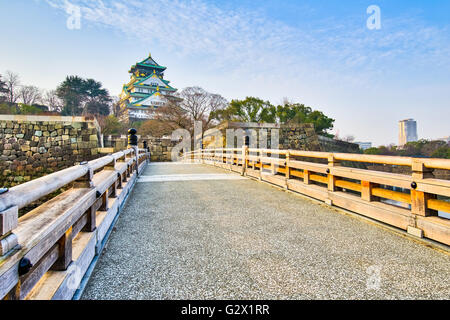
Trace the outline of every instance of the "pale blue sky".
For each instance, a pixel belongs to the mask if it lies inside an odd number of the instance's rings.
[[[449,135],[450,101],[450,1],[438,0],[431,1],[403,0],[306,1],[244,0],[216,1],[208,0],[186,1],[163,0],[155,1],[128,1],[0,0],[0,74],[8,70],[19,73],[23,83],[36,85],[46,89],[53,89],[68,75],[91,77],[103,83],[112,94],[119,95],[122,84],[130,79],[127,72],[132,64],[143,59],[151,52],[156,61],[168,67],[166,77],[177,88],[197,85],[230,99],[257,96],[279,104],[284,97],[313,106],[336,119],[335,130],[342,136],[352,134],[360,141],[372,141],[375,145],[397,143],[398,119],[411,118],[418,120],[419,138],[438,138]],[[81,30],[69,30],[66,25],[68,17],[66,9],[68,3],[81,6]],[[381,30],[369,30],[366,26],[368,5],[378,5],[381,10]]]

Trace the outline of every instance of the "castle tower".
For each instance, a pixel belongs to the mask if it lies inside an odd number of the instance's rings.
[[[169,85],[170,81],[164,80],[164,73],[166,67],[161,66],[149,55],[146,59],[132,66],[129,72],[131,74],[129,82],[123,86],[122,92],[120,96],[120,106],[121,114],[120,119],[127,122],[140,121],[153,119],[155,114],[156,109],[164,105],[171,99],[178,99],[172,95],[178,90]]]

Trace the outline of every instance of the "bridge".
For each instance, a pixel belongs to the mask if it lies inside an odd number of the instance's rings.
[[[450,221],[442,215],[449,212],[450,181],[433,178],[432,170],[450,170],[450,161],[445,160],[281,150],[243,148],[202,150],[184,154],[184,161],[175,163],[150,163],[147,150],[129,149],[49,175],[15,187],[0,195],[0,297],[7,299],[368,299],[450,299],[450,260],[448,255],[450,242]],[[398,174],[368,170],[362,164],[367,163],[410,167],[411,174]],[[27,213],[22,209],[40,200],[36,207]],[[59,194],[48,199],[49,195],[62,188]]]

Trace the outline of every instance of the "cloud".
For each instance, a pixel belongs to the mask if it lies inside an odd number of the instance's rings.
[[[417,67],[437,66],[445,71],[450,71],[450,30],[426,25],[409,18],[383,19],[382,30],[372,31],[365,28],[364,12],[359,20],[338,21],[334,18],[323,18],[321,28],[293,27],[282,21],[273,20],[259,12],[242,9],[225,10],[211,3],[200,0],[181,1],[177,0],[142,1],[88,0],[45,0],[49,5],[57,9],[64,10],[70,4],[80,6],[83,21],[116,29],[132,38],[149,43],[149,47],[156,43],[183,57],[201,56],[209,67],[219,70],[225,69],[231,72],[246,72],[249,77],[257,77],[269,71],[277,70],[279,77],[312,76],[321,77],[329,81],[344,82],[360,85],[404,68]]]

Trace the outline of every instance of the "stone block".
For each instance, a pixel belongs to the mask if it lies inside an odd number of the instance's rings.
[[[423,238],[423,230],[410,226],[407,227],[407,232],[412,235],[420,238]]]

